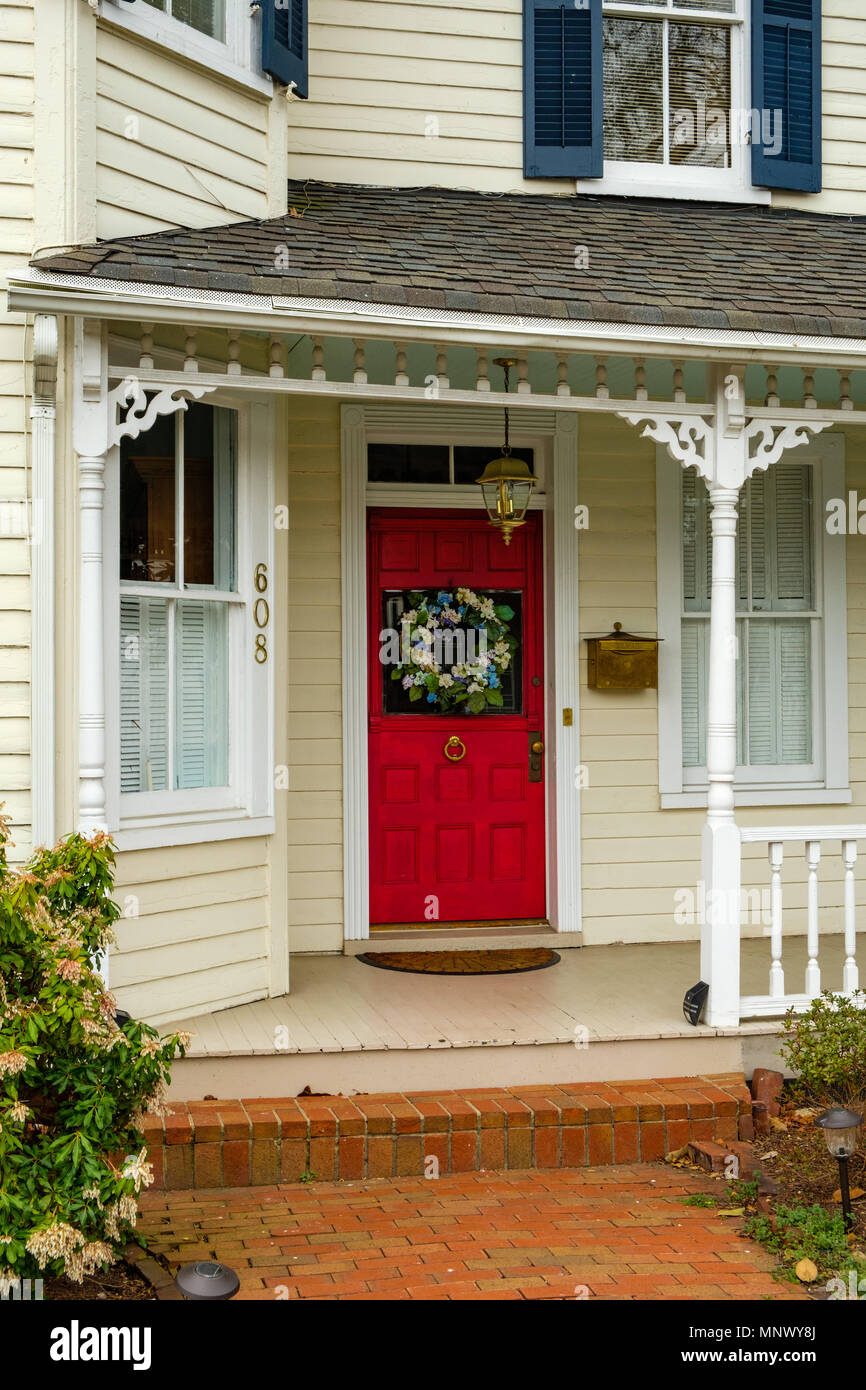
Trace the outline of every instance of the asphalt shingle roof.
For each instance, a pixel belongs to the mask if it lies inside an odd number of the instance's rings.
[[[497,195],[435,188],[401,189],[295,181],[289,185],[289,216],[192,230],[183,229],[101,242],[33,262],[41,269],[150,284],[179,285],[221,291],[353,300],[398,305],[609,322],[866,337],[866,217],[833,216],[754,205],[580,196]]]

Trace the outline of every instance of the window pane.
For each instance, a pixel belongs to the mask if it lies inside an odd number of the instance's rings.
[[[703,11],[714,11],[720,13],[735,13],[735,0],[675,0],[675,8],[684,10]],[[645,0],[638,0],[642,4]]]
[[[669,27],[670,139],[670,159],[673,164],[723,168],[730,167],[730,28],[719,25],[671,23]]]
[[[454,480],[456,484],[476,483],[486,465],[501,454],[501,446],[494,444],[482,447],[454,446]],[[515,448],[512,452],[512,457],[526,462],[534,474],[534,451],[530,449]]]
[[[185,601],[177,602],[175,613],[175,787],[179,789],[224,786],[228,781],[228,605],[218,602]]]
[[[369,444],[368,449],[368,478],[370,482],[430,484],[447,484],[450,480],[448,446],[384,444]]]
[[[121,635],[120,670],[120,700],[121,792],[128,793],[166,790],[168,775],[168,602],[149,599],[122,598],[120,606]]]
[[[176,503],[175,496],[175,417],[163,417],[156,422],[152,429],[134,441],[127,439],[121,442],[120,467],[120,579],[138,582],[173,582],[175,578]]]
[[[225,37],[225,0],[172,0],[171,12],[175,19],[187,24],[205,34],[222,41]]]
[[[184,459],[184,584],[214,586],[220,589],[233,590],[235,586],[235,545],[236,413],[230,410],[216,409],[207,405],[193,405],[183,419]]]
[[[664,26],[659,22],[608,17],[604,18],[604,154],[606,159],[664,163],[662,76],[663,69],[662,50]]]
[[[803,620],[753,620],[746,624],[748,631],[748,763],[754,765],[802,764],[811,762],[811,675],[810,624]]]

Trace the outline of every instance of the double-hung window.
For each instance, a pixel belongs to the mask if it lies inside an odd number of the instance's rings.
[[[741,800],[770,800],[773,788],[797,800],[796,787],[805,800],[846,800],[847,772],[845,673],[845,537],[826,534],[826,500],[842,492],[841,440],[829,438],[813,450],[796,452],[764,472],[756,472],[740,491],[736,546],[737,790]],[[683,469],[661,452],[658,462],[659,628],[662,638],[659,702],[661,796],[699,794],[705,792],[712,566],[710,500],[706,485],[694,469]]]
[[[767,201],[769,187],[817,192],[821,187],[821,0],[524,0],[524,176],[592,180],[586,191]]]
[[[719,190],[721,170],[742,176],[744,146],[738,113],[743,110],[744,0],[639,0],[635,3],[605,0],[603,15],[604,118],[605,177],[644,178],[660,186],[685,182],[684,168],[694,180]]]
[[[270,812],[271,772],[269,535],[266,479],[253,477],[244,412],[204,403],[191,403],[187,409],[159,419],[146,434],[121,442],[109,502],[117,521],[117,582],[108,612],[116,658],[109,780],[112,828],[140,833],[127,843],[172,843],[172,830],[197,828],[206,839],[217,822],[255,821],[260,833]]]

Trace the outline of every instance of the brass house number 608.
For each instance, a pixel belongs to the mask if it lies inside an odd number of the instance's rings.
[[[253,617],[255,625],[259,630],[256,635],[255,644],[255,659],[260,664],[268,661],[267,635],[265,630],[269,622],[269,605],[264,595],[268,589],[267,564],[261,563],[255,568],[254,581],[254,587],[260,597],[256,599],[253,609]]]

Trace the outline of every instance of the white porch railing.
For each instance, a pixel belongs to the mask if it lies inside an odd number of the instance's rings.
[[[860,988],[857,958],[855,878],[854,873],[859,841],[866,840],[866,825],[744,828],[740,832],[742,843],[766,843],[770,870],[770,957],[768,994],[740,997],[740,1018],[780,1015],[789,1008],[806,1009],[823,988],[848,994]],[[787,991],[783,961],[783,896],[782,873],[786,843],[803,843],[807,873],[806,889],[807,957],[803,993]],[[822,843],[827,841],[841,842],[841,867],[844,874],[843,918],[844,924],[844,962],[841,981],[822,981],[820,962],[819,903],[818,867],[822,856]]]

